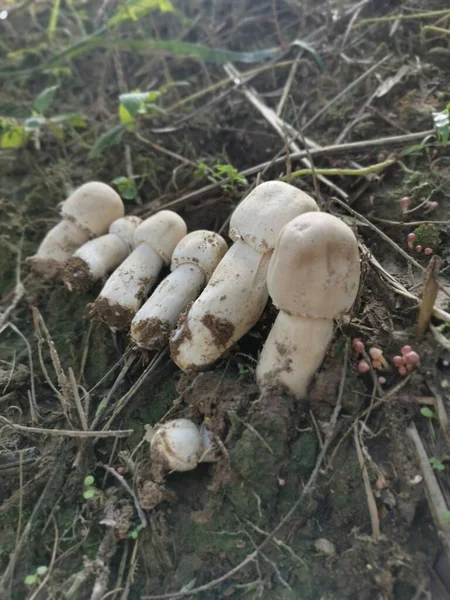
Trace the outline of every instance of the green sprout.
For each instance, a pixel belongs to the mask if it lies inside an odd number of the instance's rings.
[[[33,574],[30,574],[25,577],[24,582],[27,585],[34,585],[34,584],[39,582],[41,578],[42,577],[46,574],[48,570],[48,566],[39,566]]]
[[[84,480],[84,488],[83,497],[86,501],[94,497],[96,493],[96,489],[94,486],[95,480],[93,476],[92,475],[88,475]]]

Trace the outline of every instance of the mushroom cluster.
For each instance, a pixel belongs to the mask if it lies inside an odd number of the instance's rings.
[[[69,291],[84,292],[99,280],[105,284],[90,307],[91,318],[102,321],[112,329],[127,332],[138,347],[153,350],[169,345],[173,360],[183,371],[202,370],[212,365],[259,321],[270,295],[279,312],[259,357],[256,374],[261,391],[280,386],[297,398],[304,398],[312,378],[322,361],[332,337],[334,321],[353,306],[359,287],[360,264],[357,240],[351,229],[339,218],[320,212],[313,198],[291,185],[278,181],[270,181],[259,185],[240,203],[231,216],[229,234],[233,242],[229,250],[224,239],[213,231],[201,230],[188,233],[186,223],[177,213],[163,209],[143,221],[137,217],[124,215],[124,206],[119,196],[107,185],[93,181],[81,186],[62,205],[61,222],[47,234],[35,256],[27,260],[48,278],[60,273]],[[200,462],[214,462],[216,458],[209,431],[186,419],[178,419],[157,427],[152,433],[151,452],[153,461],[161,466],[163,472],[191,470]],[[157,284],[165,267],[170,265],[170,273]]]

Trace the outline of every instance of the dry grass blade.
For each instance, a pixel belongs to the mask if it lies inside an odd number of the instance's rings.
[[[433,256],[428,266],[425,274],[423,292],[419,311],[417,332],[419,337],[422,337],[427,329],[433,314],[434,306],[438,294],[439,288],[437,277],[443,260],[436,256]]]
[[[408,428],[407,432],[413,444],[416,455],[418,459],[432,516],[436,527],[442,534],[442,538],[448,554],[450,552],[450,523],[444,518],[449,509],[429,461],[429,459],[417,429],[413,422]]]
[[[124,437],[128,437],[133,433],[133,429],[121,430],[86,431],[54,429],[49,429],[24,426],[16,424],[5,417],[0,415],[0,421],[18,431],[26,434],[30,434],[34,433],[38,434],[63,437],[88,438]]]
[[[364,487],[366,492],[368,506],[370,515],[372,530],[372,534],[375,540],[380,536],[380,526],[377,507],[371,484],[361,447],[358,434],[358,428],[354,427],[354,441],[361,470],[364,483]]]

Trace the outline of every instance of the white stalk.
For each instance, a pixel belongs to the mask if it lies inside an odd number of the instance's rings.
[[[300,400],[305,397],[310,383],[315,373],[322,363],[333,334],[333,321],[329,319],[312,318],[290,315],[283,311],[280,311],[269,334],[259,358],[256,375],[259,386],[263,389],[281,387]]]
[[[196,299],[204,285],[206,277],[201,268],[191,263],[186,263],[179,266],[163,280],[150,297],[134,316],[131,326],[131,337],[138,346],[150,349],[163,347],[168,341],[170,333],[174,328],[180,315],[189,303]]]
[[[51,278],[56,276],[67,259],[72,256],[75,251],[89,240],[89,233],[84,229],[78,226],[75,222],[65,219],[60,222],[48,232],[41,243],[37,252],[33,257],[29,257],[27,261],[38,272],[45,278]]]
[[[91,308],[92,316],[105,322],[114,330],[122,330],[128,328],[133,317],[156,280],[163,266],[163,260],[158,253],[145,243],[141,243],[113,273],[108,279],[99,296]]]
[[[110,227],[110,232],[81,246],[66,263],[63,270],[63,279],[69,290],[79,292],[87,291],[95,281],[102,279],[120,265],[129,255],[133,247],[133,233],[141,221],[138,217],[129,216],[116,220]]]
[[[268,298],[266,282],[270,253],[263,254],[256,251],[243,241],[237,240],[225,255],[214,272],[207,286],[191,307],[185,319],[171,337],[171,353],[173,359],[182,370],[198,370],[212,364],[229,348],[257,323],[262,313]]]

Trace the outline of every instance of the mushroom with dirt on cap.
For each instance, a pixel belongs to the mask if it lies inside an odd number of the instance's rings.
[[[171,273],[165,278],[135,315],[131,324],[131,337],[138,346],[148,349],[162,348],[168,342],[170,333],[174,328],[180,315],[185,309],[188,304],[197,298],[205,284],[209,280],[217,265],[228,249],[226,242],[221,236],[214,232],[205,230],[199,230],[190,233],[179,242],[173,253],[171,263]]]
[[[65,263],[62,273],[63,280],[70,291],[81,293],[91,288],[95,281],[100,280],[110,273],[124,261],[133,249],[133,236],[137,227],[141,222],[141,218],[134,216],[125,216],[115,221],[110,225],[108,233],[98,238],[89,241],[79,248]]]
[[[108,325],[112,330],[127,330],[134,316],[157,279],[162,267],[170,263],[172,253],[177,244],[187,233],[186,225],[183,219],[173,211],[162,210],[142,222],[136,229],[134,233],[134,241],[135,249],[115,271],[110,276],[95,302],[89,306],[91,318],[102,321]]]
[[[262,314],[268,298],[266,279],[269,260],[279,233],[285,224],[304,212],[318,210],[316,202],[304,192],[284,182],[270,181],[257,186],[237,207],[231,217],[229,234],[234,243],[220,262],[202,293],[179,323],[177,329],[172,335],[170,344],[173,361],[183,370],[198,370],[208,367],[218,359],[238,340],[254,326]]]
[[[267,282],[269,293],[274,303],[280,310],[260,355],[256,371],[257,379],[260,389],[283,387],[296,398],[301,399],[306,396],[308,387],[316,371],[322,363],[333,334],[333,320],[338,318],[353,306],[358,292],[360,277],[360,262],[357,239],[351,229],[341,219],[325,213],[308,213],[295,218],[285,226],[281,232],[269,265]]]
[[[36,271],[46,278],[51,278],[58,275],[66,260],[72,256],[75,251],[89,240],[105,233],[112,222],[124,216],[124,205],[119,195],[109,186],[100,182],[89,182],[76,189],[61,205],[61,221],[47,233],[34,256],[29,257],[27,261],[32,267]]]
[[[150,435],[145,437],[150,439],[150,449],[153,466],[152,471],[161,474],[175,471],[182,472],[195,469],[199,463],[217,462],[217,451],[213,442],[213,437],[210,431],[203,425],[199,428],[192,420],[180,418],[165,423],[154,428],[148,428]]]

